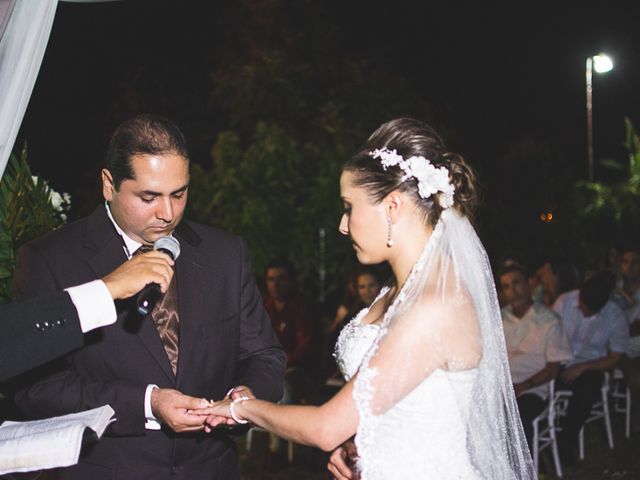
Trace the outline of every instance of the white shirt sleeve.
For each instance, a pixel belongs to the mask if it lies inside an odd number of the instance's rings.
[[[151,403],[151,393],[154,388],[158,388],[157,385],[149,384],[146,389],[144,403],[146,423],[145,424],[145,428],[149,430],[160,430],[161,426],[159,422],[152,412]]]
[[[550,323],[545,335],[546,345],[545,356],[547,362],[555,362],[566,363],[572,359],[572,352],[567,338],[562,327],[561,322],[559,318],[553,318]]]
[[[112,324],[116,321],[117,315],[114,303],[110,293],[108,289],[102,280],[97,280],[66,289],[70,296],[78,313],[82,332],[85,333],[96,328]]]

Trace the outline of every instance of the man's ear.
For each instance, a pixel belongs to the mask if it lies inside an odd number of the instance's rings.
[[[109,202],[112,201],[114,195],[116,191],[114,184],[112,175],[107,168],[101,170],[101,174],[103,190],[103,196],[105,200]]]

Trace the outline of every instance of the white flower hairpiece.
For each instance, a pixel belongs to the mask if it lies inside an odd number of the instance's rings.
[[[439,199],[440,206],[444,209],[451,207],[453,204],[453,196],[455,192],[455,187],[449,182],[449,173],[446,167],[440,167],[436,168],[429,160],[421,156],[413,156],[405,160],[403,157],[394,150],[384,149],[377,149],[369,153],[374,159],[380,159],[382,165],[385,171],[389,167],[397,165],[404,173],[401,183],[411,177],[415,178],[418,183],[418,192],[421,197],[427,199],[437,192],[441,192]]]

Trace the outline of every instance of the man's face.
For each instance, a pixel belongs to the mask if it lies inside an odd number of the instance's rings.
[[[636,282],[640,280],[640,255],[637,253],[632,251],[628,251],[623,254],[621,264],[621,272],[626,282]]]
[[[279,301],[283,301],[287,299],[290,293],[291,285],[291,279],[286,269],[279,267],[268,268],[266,274],[266,286],[268,295],[272,298]]]
[[[523,274],[517,271],[514,271],[503,274],[500,278],[500,285],[504,296],[506,300],[514,309],[523,308],[531,303],[531,292],[529,284]]]
[[[116,222],[124,232],[134,240],[144,244],[151,245],[160,237],[168,235],[175,229],[182,219],[187,200],[187,193],[189,181],[189,161],[178,154],[168,153],[157,155],[135,155],[130,159],[134,178],[123,180],[118,191],[114,187],[111,173],[105,168],[102,172],[104,198],[110,203],[111,212]]]

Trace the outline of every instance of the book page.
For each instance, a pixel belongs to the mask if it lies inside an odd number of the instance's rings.
[[[108,405],[101,407],[90,410],[47,419],[25,422],[16,422],[8,421],[0,425],[0,475],[12,472],[22,472],[52,468],[70,466],[78,462],[84,430],[89,427],[100,438],[111,421],[115,421],[113,409]]]

